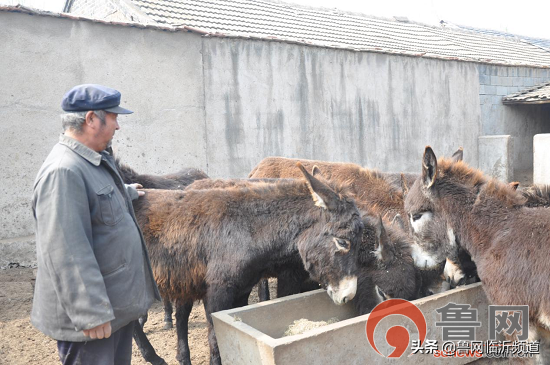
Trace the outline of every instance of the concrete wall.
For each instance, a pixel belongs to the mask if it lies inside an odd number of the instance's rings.
[[[352,162],[387,171],[419,172],[421,155],[426,145],[431,145],[438,155],[449,155],[460,146],[464,146],[466,162],[478,165],[477,139],[482,134],[478,64],[300,46],[286,43],[224,38],[204,38],[192,33],[109,25],[92,22],[0,11],[0,38],[4,42],[0,52],[0,85],[9,85],[0,89],[1,144],[0,181],[0,267],[7,261],[23,262],[20,251],[13,249],[14,242],[26,242],[31,253],[33,228],[30,201],[35,174],[61,132],[59,119],[61,98],[68,89],[79,83],[102,83],[122,91],[124,105],[136,112],[132,115],[120,117],[121,129],[116,135],[113,145],[125,162],[144,173],[161,174],[187,167],[199,167],[213,177],[245,177],[262,158],[272,155]],[[14,256],[2,255],[2,247],[9,247]]]
[[[467,161],[477,166],[477,137],[480,133],[478,76],[475,64],[460,62],[446,62],[416,58],[335,50],[272,42],[221,39],[204,40],[204,53],[205,97],[208,146],[217,144],[219,148],[207,148],[209,168],[212,175],[233,177],[244,176],[264,157],[272,155],[339,161],[349,161],[381,170],[419,172],[421,155],[426,145],[431,144],[439,155],[449,155],[460,146],[464,146]]]
[[[61,98],[72,86],[82,83],[101,83],[122,91],[122,103],[136,113],[120,117],[121,130],[117,133],[113,142],[123,159],[140,171],[152,173],[166,173],[185,166],[203,168],[207,167],[206,154],[202,71],[201,38],[197,35],[148,30],[55,18],[0,11],[0,38],[3,42],[0,51],[0,129],[1,142],[0,148],[0,268],[11,262],[28,262],[33,255],[32,237],[26,240],[19,238],[31,236],[34,231],[30,202],[34,178],[41,164],[62,132],[59,115]],[[14,241],[27,247],[24,252],[14,249]]]
[[[491,136],[480,136],[478,140],[479,166],[478,168],[486,174],[506,182],[511,182],[513,178],[513,138],[509,135],[493,135]]]
[[[532,184],[533,160],[533,136],[538,133],[550,133],[550,105],[502,105],[502,97],[545,82],[550,81],[550,69],[535,69],[524,67],[479,65],[479,71],[481,118],[482,130],[484,135],[510,135],[514,138],[513,160],[514,180],[519,181],[523,184]]]
[[[534,148],[534,173],[533,179],[535,184],[539,184],[550,185],[550,134],[539,134],[534,136],[533,140]]]

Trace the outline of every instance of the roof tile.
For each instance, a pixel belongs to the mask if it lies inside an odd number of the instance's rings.
[[[485,32],[437,27],[416,23],[377,18],[330,9],[312,8],[266,0],[128,0],[140,7],[142,11],[159,23],[177,26],[188,26],[209,33],[231,36],[253,37],[310,43],[315,45],[364,50],[380,49],[394,53],[406,53],[427,54],[433,56],[502,64],[550,67],[550,51],[527,40]]]

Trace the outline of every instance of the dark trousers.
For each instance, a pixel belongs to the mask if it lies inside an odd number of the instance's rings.
[[[132,340],[133,328],[135,321],[114,332],[108,339],[92,340],[85,342],[58,341],[58,348],[60,360],[63,365],[127,365],[131,364],[132,350]]]

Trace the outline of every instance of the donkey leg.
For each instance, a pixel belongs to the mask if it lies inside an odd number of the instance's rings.
[[[134,324],[133,333],[133,337],[135,341],[137,346],[146,362],[150,363],[154,365],[167,365],[165,361],[160,357],[156,353],[154,349],[149,341],[146,336],[141,325],[136,321]]]
[[[176,320],[177,344],[177,354],[176,358],[181,365],[191,365],[189,344],[188,343],[188,321],[193,305],[193,301],[176,301]]]
[[[538,327],[538,335],[540,342],[540,354],[535,357],[537,365],[542,364],[550,364],[550,331],[548,331],[544,328]]]
[[[210,349],[210,365],[221,365],[221,359],[213,326],[211,314],[218,311],[233,308],[232,304],[240,300],[235,298],[234,292],[231,288],[223,287],[209,287],[207,294],[203,299],[206,317],[208,322],[208,337]]]
[[[375,285],[372,280],[368,271],[363,269],[364,270],[359,271],[357,287],[361,290],[357,290],[356,296],[353,300],[358,315],[363,315],[371,312],[373,308],[381,302],[383,298],[377,294]]]
[[[173,309],[171,302],[169,299],[163,299],[164,307],[164,320],[165,324],[164,325],[164,329],[169,329],[173,328],[173,323],[172,319]]]
[[[269,288],[268,279],[261,279],[258,284],[258,292],[259,300],[260,302],[270,300],[270,295]]]
[[[301,271],[293,270],[284,270],[279,273],[277,279],[277,297],[279,298],[290,295],[300,293],[303,283],[309,278],[309,274],[305,270]]]
[[[240,296],[235,299],[233,304],[233,308],[236,308],[248,305],[248,301],[250,293],[251,292],[248,292]]]
[[[148,314],[144,314],[146,315],[139,317],[138,321],[140,326],[142,327],[140,328],[144,328],[144,326],[148,319]]]

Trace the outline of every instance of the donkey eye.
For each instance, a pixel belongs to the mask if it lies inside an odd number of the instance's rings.
[[[338,251],[346,253],[347,252],[350,250],[351,244],[349,240],[335,237],[334,236],[333,240],[336,246]]]
[[[419,220],[422,216],[422,213],[417,213],[413,215],[412,216],[412,220],[415,221]]]

